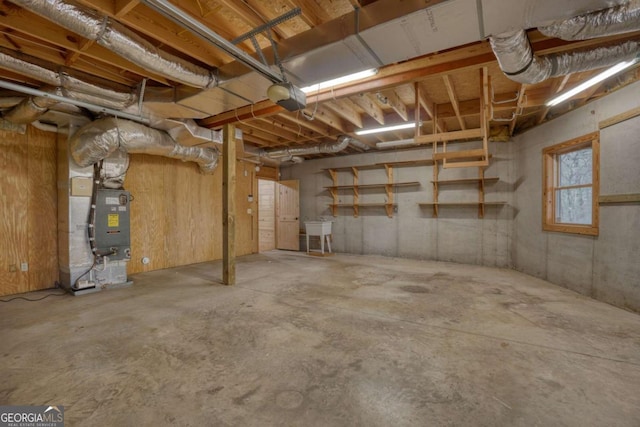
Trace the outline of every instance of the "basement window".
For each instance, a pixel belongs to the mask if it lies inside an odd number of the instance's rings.
[[[598,235],[599,158],[599,133],[596,132],[543,149],[543,201],[544,205],[543,224],[543,229],[549,231],[593,235]]]

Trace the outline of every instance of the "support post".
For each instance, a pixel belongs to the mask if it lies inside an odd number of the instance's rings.
[[[236,214],[236,204],[235,200],[236,190],[236,157],[235,126],[226,123],[223,128],[223,174],[223,281],[224,285],[234,285],[236,277],[235,264],[235,236]]]

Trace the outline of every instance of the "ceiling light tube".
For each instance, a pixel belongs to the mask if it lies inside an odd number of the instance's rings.
[[[328,88],[348,83],[366,78],[377,74],[378,70],[374,68],[347,75],[312,85],[304,87],[301,90],[306,93],[317,91]]]
[[[621,62],[577,86],[567,91],[548,101],[546,105],[550,107],[554,106],[566,100],[608,78],[628,68],[634,64],[635,60]]]
[[[384,127],[358,130],[359,131],[355,131],[355,135],[365,135],[369,134],[386,132],[391,131],[407,129],[411,128],[415,128],[415,122],[408,122],[410,123],[405,123],[397,125],[393,125]]]
[[[381,149],[393,148],[411,146],[411,145],[415,145],[415,139],[411,138],[412,139],[406,139],[390,141],[377,142],[376,144],[376,148]]]

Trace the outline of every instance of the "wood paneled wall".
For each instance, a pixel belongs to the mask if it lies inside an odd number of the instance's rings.
[[[131,205],[131,223],[132,259],[128,266],[128,274],[167,268],[220,259],[222,254],[222,169],[219,165],[214,175],[202,175],[195,163],[144,155],[132,155],[130,167],[125,182],[125,188],[130,191],[134,199]],[[238,256],[258,252],[257,184],[255,168],[242,162],[237,162],[237,191],[236,248]],[[149,265],[143,265],[141,260],[144,256],[150,259]],[[253,195],[253,201],[249,201],[249,195]]]
[[[58,281],[57,222],[56,155],[56,134],[41,131],[29,126],[25,135],[0,130],[0,295],[5,295],[50,288]],[[23,262],[28,263],[28,272],[23,272],[20,267]]]
[[[125,186],[133,195],[131,224],[132,258],[128,268],[130,274],[219,259],[222,255],[222,214],[221,203],[222,183],[220,166],[213,175],[202,175],[196,164],[154,156],[132,155]],[[54,287],[59,278],[57,242],[56,134],[40,131],[29,126],[25,135],[0,130],[0,296]],[[237,256],[258,252],[257,182],[255,168],[240,161],[237,165]],[[20,268],[22,262],[28,262],[29,272],[21,272]],[[150,259],[149,265],[143,265],[140,260],[145,256]]]

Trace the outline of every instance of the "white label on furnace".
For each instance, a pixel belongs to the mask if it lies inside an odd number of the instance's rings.
[[[119,201],[118,197],[106,197],[105,200],[105,204],[110,205],[119,205]]]

